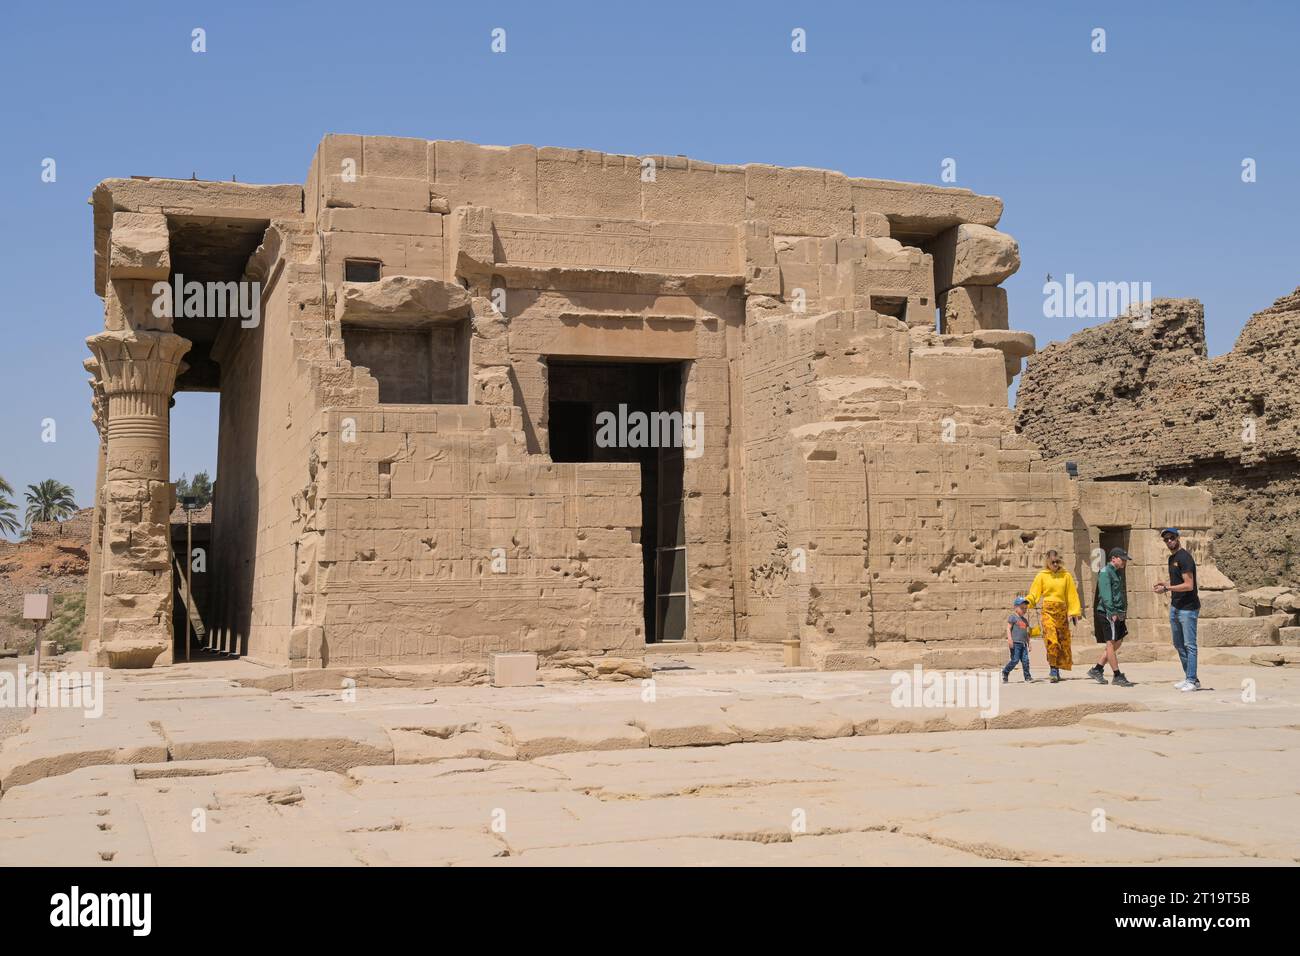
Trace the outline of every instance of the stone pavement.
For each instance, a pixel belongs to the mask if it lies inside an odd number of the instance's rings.
[[[0,741],[19,730],[22,722],[29,713],[26,709],[5,707],[0,706]],[[17,674],[20,659],[11,657],[2,657],[0,661],[0,675],[9,674]],[[23,662],[29,662],[31,658],[23,658]]]
[[[253,687],[267,671],[239,660],[105,674],[104,716],[93,720],[72,709],[45,709],[0,748],[0,864],[274,865],[496,864],[709,865],[1085,863],[1294,864],[1300,855],[1300,671],[1290,667],[1222,666],[1205,675],[1206,691],[1180,695],[1169,663],[1128,665],[1134,689],[1097,686],[1077,670],[1063,683],[1001,684],[996,716],[973,707],[896,707],[890,672],[785,672],[761,655],[651,656],[655,680],[589,681],[524,688],[473,686],[371,686],[279,691]]]

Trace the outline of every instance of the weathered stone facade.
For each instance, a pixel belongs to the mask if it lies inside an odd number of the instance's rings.
[[[1219,566],[1242,588],[1300,583],[1300,411],[1295,370],[1300,363],[1300,289],[1249,319],[1231,352],[1208,359],[1202,305],[1194,299],[1155,300],[1149,313],[1119,318],[1048,346],[1031,360],[1020,384],[1017,401],[1018,428],[1053,461],[1076,460],[1084,477],[1129,479],[1202,488],[1214,495],[1214,525],[1224,531],[1215,548]]]
[[[95,633],[103,661],[139,666],[146,646],[169,660],[170,592],[158,585],[167,566],[166,399],[174,388],[220,390],[221,412],[206,621],[213,646],[283,667],[440,664],[452,677],[477,675],[491,652],[534,651],[551,660],[638,657],[649,640],[802,642],[805,660],[824,668],[986,659],[1014,595],[1025,591],[1049,546],[1063,551],[1090,595],[1090,560],[1103,527],[1138,532],[1176,522],[1208,544],[1209,504],[1204,492],[1075,482],[1016,431],[1006,391],[1034,339],[1009,329],[1003,280],[1020,265],[1016,241],[996,229],[1002,202],[964,190],[851,178],[837,172],[441,141],[332,135],[321,142],[304,187],[109,179],[95,191],[97,284],[106,301],[106,331],[90,339],[106,465],[97,504]],[[148,291],[155,280],[258,283],[259,320],[156,314]],[[645,413],[703,423],[663,445],[592,439],[601,416]]]

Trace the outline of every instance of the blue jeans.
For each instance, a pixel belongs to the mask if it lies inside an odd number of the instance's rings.
[[[1002,671],[1003,676],[1007,678],[1018,662],[1022,665],[1024,679],[1030,679],[1029,649],[1027,644],[1013,643],[1010,652],[1010,660]]]
[[[1199,610],[1179,610],[1171,606],[1170,623],[1173,646],[1177,652],[1187,680],[1198,683],[1197,672],[1197,631]]]

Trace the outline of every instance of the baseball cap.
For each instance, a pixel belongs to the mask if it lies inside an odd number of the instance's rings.
[[[1014,601],[1014,606],[1026,605],[1029,603],[1027,599],[1023,597],[1017,597]]]
[[[1162,538],[1169,536],[1180,537],[1179,529],[1175,528],[1165,528],[1160,533]]]
[[[1132,560],[1130,555],[1123,549],[1118,547],[1110,549],[1109,558],[1113,559],[1116,558],[1121,558],[1127,561]]]

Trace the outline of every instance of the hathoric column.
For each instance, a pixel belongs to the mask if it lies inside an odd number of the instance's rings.
[[[169,405],[180,361],[190,346],[189,340],[164,330],[127,329],[100,333],[86,340],[98,363],[97,371],[107,404],[105,477],[104,482],[104,535],[101,553],[97,664],[113,667],[150,667],[156,662],[169,663],[172,655],[172,588],[170,518],[173,494],[169,469]]]

